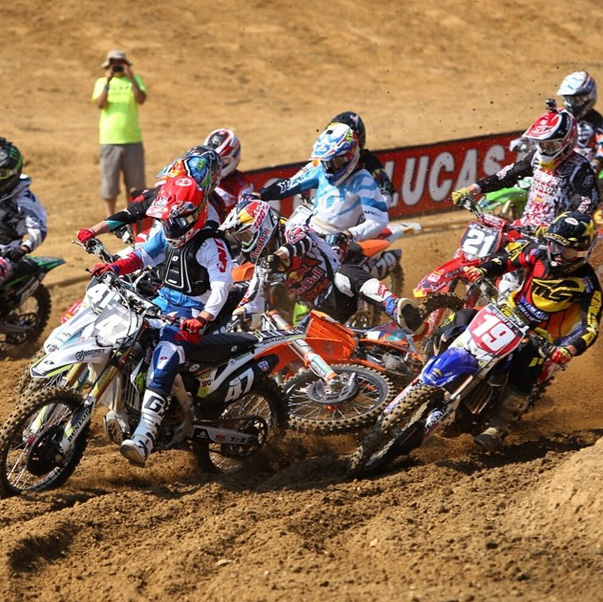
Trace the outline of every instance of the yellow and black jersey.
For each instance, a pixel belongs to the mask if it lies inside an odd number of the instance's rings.
[[[521,269],[526,270],[526,276],[520,288],[510,296],[508,303],[515,306],[531,325],[544,328],[552,335],[558,344],[575,346],[580,355],[597,339],[602,311],[602,295],[601,286],[594,270],[590,264],[586,264],[567,274],[557,274],[550,264],[546,249],[533,243],[489,261],[479,267],[486,269],[488,276],[499,276],[506,272]]]

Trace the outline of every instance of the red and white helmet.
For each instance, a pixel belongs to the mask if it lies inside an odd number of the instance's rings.
[[[239,164],[241,156],[241,145],[240,141],[233,130],[221,128],[213,131],[208,135],[203,144],[216,150],[222,161],[222,179],[233,173],[237,168]]]
[[[204,227],[207,221],[208,211],[207,198],[205,192],[200,188],[192,177],[184,176],[168,178],[162,186],[156,198],[147,211],[148,215],[161,221],[167,243],[174,248],[180,247],[187,243],[198,232]]]
[[[257,263],[258,259],[266,254],[270,243],[277,232],[280,221],[279,215],[267,202],[251,198],[247,198],[240,201],[229,213],[219,229],[232,235],[241,245],[241,251],[250,262]]]
[[[553,169],[563,162],[572,152],[577,142],[578,132],[576,118],[566,110],[555,109],[549,110],[538,118],[522,136],[534,142],[541,167],[545,169]]]

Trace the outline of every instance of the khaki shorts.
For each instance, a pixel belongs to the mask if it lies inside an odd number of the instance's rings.
[[[142,142],[138,143],[120,145],[106,144],[100,146],[101,191],[100,196],[104,199],[110,199],[117,198],[120,192],[120,173],[122,173],[127,194],[132,188],[141,189],[146,188],[145,181],[144,149]]]

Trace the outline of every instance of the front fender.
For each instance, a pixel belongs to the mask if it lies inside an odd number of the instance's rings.
[[[66,370],[76,363],[84,363],[97,364],[102,362],[106,356],[112,352],[113,348],[99,346],[95,338],[83,341],[79,339],[70,344],[64,345],[57,350],[50,353],[45,356],[29,370],[33,378],[48,378],[56,375]]]
[[[448,384],[460,376],[466,374],[476,374],[479,369],[478,360],[465,350],[465,349],[454,347],[448,349],[441,354],[430,359],[424,367],[420,375],[421,381],[429,385],[442,387]]]
[[[414,296],[418,298],[423,298],[438,292],[450,292],[450,285],[453,280],[464,278],[463,268],[470,265],[478,265],[479,260],[469,261],[460,255],[444,263],[428,274],[417,284],[413,291]]]

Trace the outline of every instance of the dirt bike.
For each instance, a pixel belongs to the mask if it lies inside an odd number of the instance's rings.
[[[467,225],[461,238],[459,247],[452,259],[442,264],[421,279],[412,292],[417,299],[425,299],[435,294],[444,295],[450,297],[450,307],[458,310],[462,307],[472,308],[484,301],[481,288],[473,285],[465,276],[464,268],[468,266],[476,266],[500,252],[509,244],[519,240],[537,240],[530,229],[517,225],[502,217],[484,212],[480,204],[469,198],[465,198],[459,205],[473,213],[476,218]],[[432,336],[437,325],[441,324],[445,318],[442,312],[430,315],[427,336]],[[458,293],[460,286],[465,289],[463,296]]]
[[[0,287],[0,352],[28,343],[35,343],[42,333],[48,322],[51,311],[51,297],[49,292],[42,282],[49,271],[65,263],[63,259],[58,258],[34,256],[27,256],[15,265],[15,273]]]
[[[88,441],[91,420],[99,402],[110,408],[104,419],[105,432],[114,443],[119,444],[132,433],[138,422],[150,358],[158,336],[160,323],[166,319],[155,305],[134,290],[133,286],[110,274],[98,280],[93,278],[88,286],[83,307],[72,319],[83,321],[86,313],[93,315],[83,328],[73,327],[55,335],[45,355],[32,368],[32,375],[45,380],[63,374],[57,386],[46,386],[19,402],[0,429],[0,497],[57,487],[66,481],[80,462]],[[278,361],[279,350],[303,335],[279,332],[251,334],[211,334],[204,337],[178,373],[172,391],[171,401],[157,437],[156,450],[181,449],[193,451],[203,469],[230,472],[242,470],[255,460],[286,424],[286,406],[281,390],[270,376]]]
[[[477,434],[486,427],[489,412],[505,392],[513,353],[528,341],[535,345],[544,361],[544,368],[526,402],[527,408],[540,397],[560,367],[551,361],[550,357],[555,348],[548,333],[541,329],[531,329],[517,309],[490,303],[479,311],[457,338],[453,340],[446,350],[430,359],[417,377],[389,404],[348,462],[348,474],[353,477],[371,474],[384,467],[396,457],[407,454],[419,447],[437,431],[446,428],[445,436],[453,436],[463,433]],[[488,296],[494,299],[498,292],[494,284],[484,279],[481,284]]]

